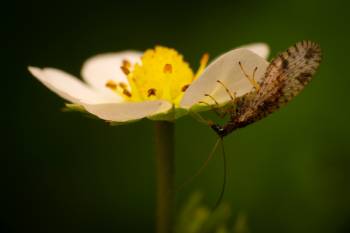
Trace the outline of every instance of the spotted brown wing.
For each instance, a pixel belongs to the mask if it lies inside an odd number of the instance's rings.
[[[300,93],[305,86],[309,83],[316,71],[321,61],[321,50],[318,44],[310,41],[302,41],[287,49],[271,62],[266,71],[265,76],[260,84],[260,89],[245,102],[241,113],[236,120],[236,123],[243,126],[260,119],[276,110],[291,100],[295,96]]]

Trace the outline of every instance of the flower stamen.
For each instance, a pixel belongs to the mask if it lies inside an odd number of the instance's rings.
[[[126,96],[130,98],[132,97],[132,94],[126,89],[124,89],[122,93]]]
[[[127,85],[125,83],[121,82],[118,84],[122,89],[127,89]]]
[[[201,58],[200,61],[200,65],[194,77],[193,76],[193,80],[197,79],[203,72],[206,67],[209,60],[209,53],[204,53]]]
[[[125,75],[129,75],[130,71],[128,67],[126,66],[124,66],[124,64],[120,67],[121,69]]]
[[[187,61],[183,60],[183,56],[173,49],[161,46],[157,46],[153,49],[146,50],[144,54],[142,55],[140,63],[131,64],[129,60],[123,59],[120,67],[122,71],[126,76],[129,85],[124,85],[118,84],[116,90],[126,101],[140,101],[152,99],[166,100],[170,102],[175,106],[178,106],[185,92],[193,80],[195,80],[202,72],[207,64],[209,56],[206,52],[200,60],[200,66],[195,76]],[[115,85],[109,85],[115,90]]]
[[[128,89],[127,85],[125,83],[121,82],[117,84],[117,83],[112,80],[109,80],[105,85],[105,86],[113,91],[117,92],[118,93],[122,96],[124,95],[127,99],[131,98],[132,96],[131,92]]]
[[[117,85],[113,80],[109,80],[105,85],[106,87],[112,89],[110,90],[116,91],[117,89]]]
[[[131,92],[129,91],[127,85],[125,83],[121,82],[119,84],[118,82],[118,87],[120,87],[122,94],[129,98],[133,97],[132,96]]]
[[[204,66],[208,63],[209,59],[209,53],[204,53],[201,58],[200,63],[200,65],[204,65]]]
[[[131,64],[129,60],[125,59],[122,61],[122,66],[127,68],[130,69],[131,68]]]
[[[167,74],[171,74],[173,72],[173,68],[171,64],[165,64],[163,69],[163,73]]]
[[[185,92],[189,86],[189,84],[185,84],[187,85],[184,85],[181,89],[182,92]]]
[[[152,88],[148,90],[148,92],[147,97],[156,96],[156,89],[154,88]]]

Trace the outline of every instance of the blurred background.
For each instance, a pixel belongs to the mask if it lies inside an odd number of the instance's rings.
[[[260,122],[238,131],[225,139],[228,161],[228,184],[224,199],[231,206],[233,222],[240,213],[245,213],[250,233],[318,233],[323,232],[350,233],[350,183],[349,108],[350,92],[349,61],[350,21],[348,1],[335,0],[331,1],[310,0],[252,1],[199,1],[195,3],[175,1],[120,1],[109,2],[99,1],[12,1],[2,6],[3,55],[2,96],[2,119],[1,185],[0,232],[35,232],[39,233],[80,232],[154,232],[155,188],[153,134],[153,121],[146,120],[123,126],[111,127],[103,122],[83,117],[77,113],[62,113],[65,102],[33,78],[26,69],[27,65],[56,67],[78,76],[84,59],[99,53],[129,49],[144,50],[158,44],[176,48],[195,69],[202,54],[208,51],[212,58],[239,45],[260,41],[270,44],[272,56],[300,40],[309,39],[320,43],[325,56],[316,77],[306,90],[286,107]],[[180,184],[202,165],[217,138],[212,131],[189,117],[176,121],[176,183]],[[202,191],[204,203],[213,207],[221,186],[223,165],[220,156],[216,156],[201,176],[177,195],[177,206],[181,205],[196,190]]]

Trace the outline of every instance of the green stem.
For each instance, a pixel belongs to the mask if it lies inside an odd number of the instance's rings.
[[[174,123],[163,121],[156,121],[155,126],[155,134],[156,156],[156,178],[157,182],[156,221],[156,225],[157,233],[172,233],[173,231],[174,200]]]

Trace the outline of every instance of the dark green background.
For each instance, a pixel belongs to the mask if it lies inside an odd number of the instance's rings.
[[[62,113],[63,101],[33,78],[26,69],[27,65],[59,67],[78,76],[82,62],[93,54],[130,49],[144,50],[158,44],[177,48],[195,68],[202,53],[207,51],[214,57],[236,46],[257,41],[267,42],[271,47],[273,55],[302,39],[310,39],[320,43],[324,53],[323,62],[314,80],[301,95],[277,113],[228,137],[226,141],[229,170],[227,191],[223,199],[232,205],[233,218],[243,210],[247,215],[251,233],[287,233],[350,232],[350,168],[349,123],[350,77],[349,72],[350,8],[346,1],[289,0],[285,1],[247,1],[149,2],[124,1],[104,2],[71,1],[13,2],[2,7],[3,67],[5,71],[1,77],[2,115],[1,179],[1,232],[35,232],[39,233],[78,232],[152,232],[154,228],[154,193],[153,122],[146,120],[121,127],[111,127],[101,121],[92,120],[73,113]],[[181,183],[197,169],[205,159],[216,139],[213,131],[187,117],[176,121],[176,152],[177,184]],[[210,164],[202,176],[177,196],[180,204],[195,190],[201,190],[208,205],[213,206],[222,182],[222,161],[217,156]]]

